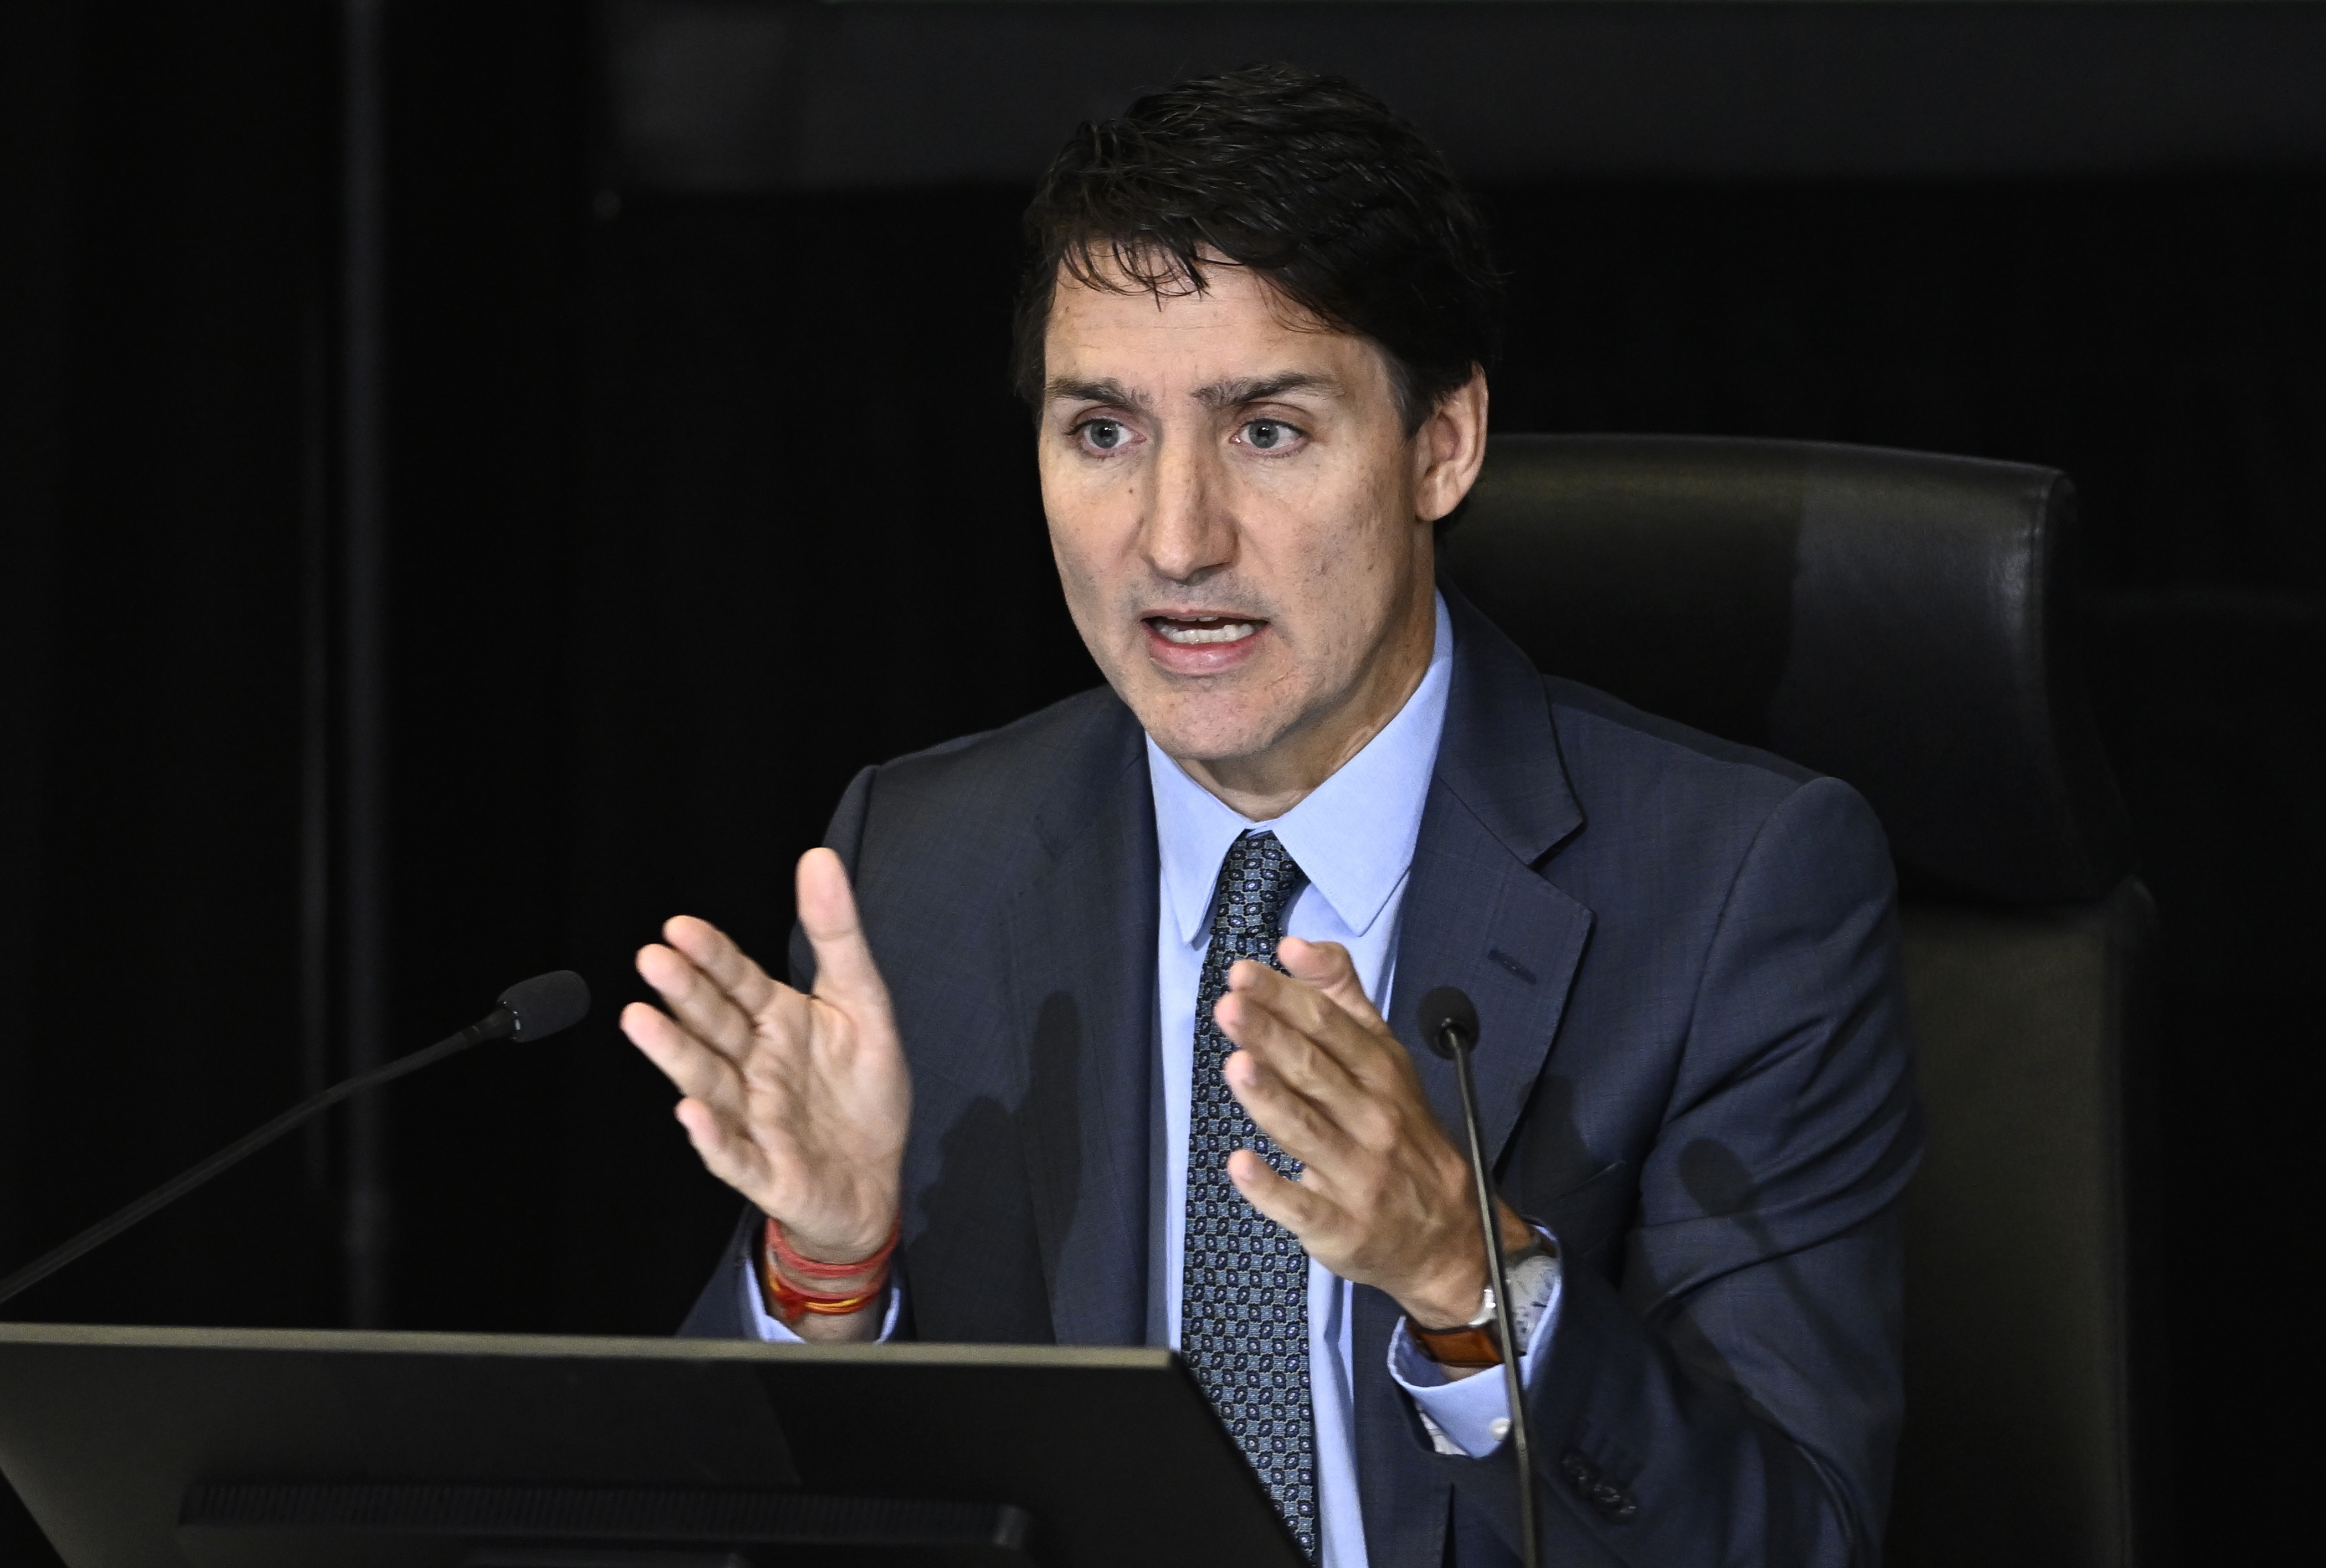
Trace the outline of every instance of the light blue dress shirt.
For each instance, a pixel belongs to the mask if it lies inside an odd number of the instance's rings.
[[[1187,1143],[1196,1002],[1219,868],[1233,840],[1249,830],[1272,830],[1308,879],[1286,917],[1287,932],[1310,942],[1337,942],[1348,950],[1367,996],[1388,1016],[1400,909],[1442,730],[1452,674],[1452,623],[1440,598],[1431,662],[1422,682],[1395,718],[1352,759],[1279,819],[1253,823],[1208,793],[1149,739],[1147,743],[1159,855],[1157,1043],[1162,1118],[1159,1246],[1150,1273],[1167,1343],[1179,1342]],[[1309,1321],[1322,1568],[1367,1568],[1354,1461],[1352,1286],[1311,1261]],[[1501,1444],[1509,1407],[1503,1377],[1484,1374],[1456,1380],[1412,1348],[1401,1324],[1391,1345],[1390,1371],[1415,1401],[1440,1450],[1484,1456]],[[1557,1318],[1559,1279],[1555,1267],[1542,1280],[1540,1297],[1513,1303],[1522,1321],[1532,1318],[1520,1369],[1530,1385]],[[770,1342],[796,1338],[766,1310],[749,1270],[740,1273],[747,1320]],[[881,1337],[894,1331],[900,1302],[893,1292]]]

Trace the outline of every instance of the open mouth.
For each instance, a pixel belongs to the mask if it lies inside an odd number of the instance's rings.
[[[1223,617],[1180,617],[1158,616],[1147,617],[1146,624],[1164,641],[1182,646],[1238,643],[1256,634],[1264,621]]]

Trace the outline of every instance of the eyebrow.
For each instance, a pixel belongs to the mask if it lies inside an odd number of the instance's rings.
[[[1202,404],[1215,411],[1243,406],[1274,398],[1296,390],[1315,390],[1336,395],[1341,388],[1335,377],[1314,373],[1289,372],[1268,377],[1219,382],[1196,389],[1194,395]]]
[[[1065,400],[1107,404],[1144,410],[1148,405],[1144,399],[1134,394],[1121,383],[1112,379],[1081,380],[1062,377],[1050,380],[1046,386],[1047,399],[1053,402]]]
[[[1196,389],[1192,395],[1205,407],[1215,411],[1243,406],[1299,390],[1316,390],[1337,396],[1341,387],[1335,377],[1315,373],[1288,372],[1272,376],[1218,382]],[[1047,400],[1084,402],[1147,410],[1148,401],[1112,378],[1088,380],[1062,377],[1050,380],[1046,386]]]

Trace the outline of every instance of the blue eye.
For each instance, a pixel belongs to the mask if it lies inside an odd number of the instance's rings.
[[[1274,450],[1289,441],[1295,432],[1290,426],[1275,420],[1257,420],[1245,426],[1246,441],[1255,449],[1264,450]]]
[[[1093,448],[1100,450],[1114,450],[1122,444],[1128,433],[1120,422],[1107,419],[1089,421],[1081,427],[1084,440]]]

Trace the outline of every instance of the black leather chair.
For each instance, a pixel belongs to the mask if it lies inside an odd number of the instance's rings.
[[[2118,1568],[2144,1556],[2135,1508],[2132,1292],[2126,1249],[2127,1073],[2139,1071],[2154,918],[2061,624],[2071,485],[2055,470],[1924,454],[1794,442],[1687,438],[1509,435],[1496,438],[1473,500],[1444,542],[1448,575],[1544,667],[1733,740],[1758,745],[1856,785],[1885,821],[1902,875],[1906,962],[1930,1145],[1909,1200],[1908,1411],[1886,1560],[1907,1568]]]

